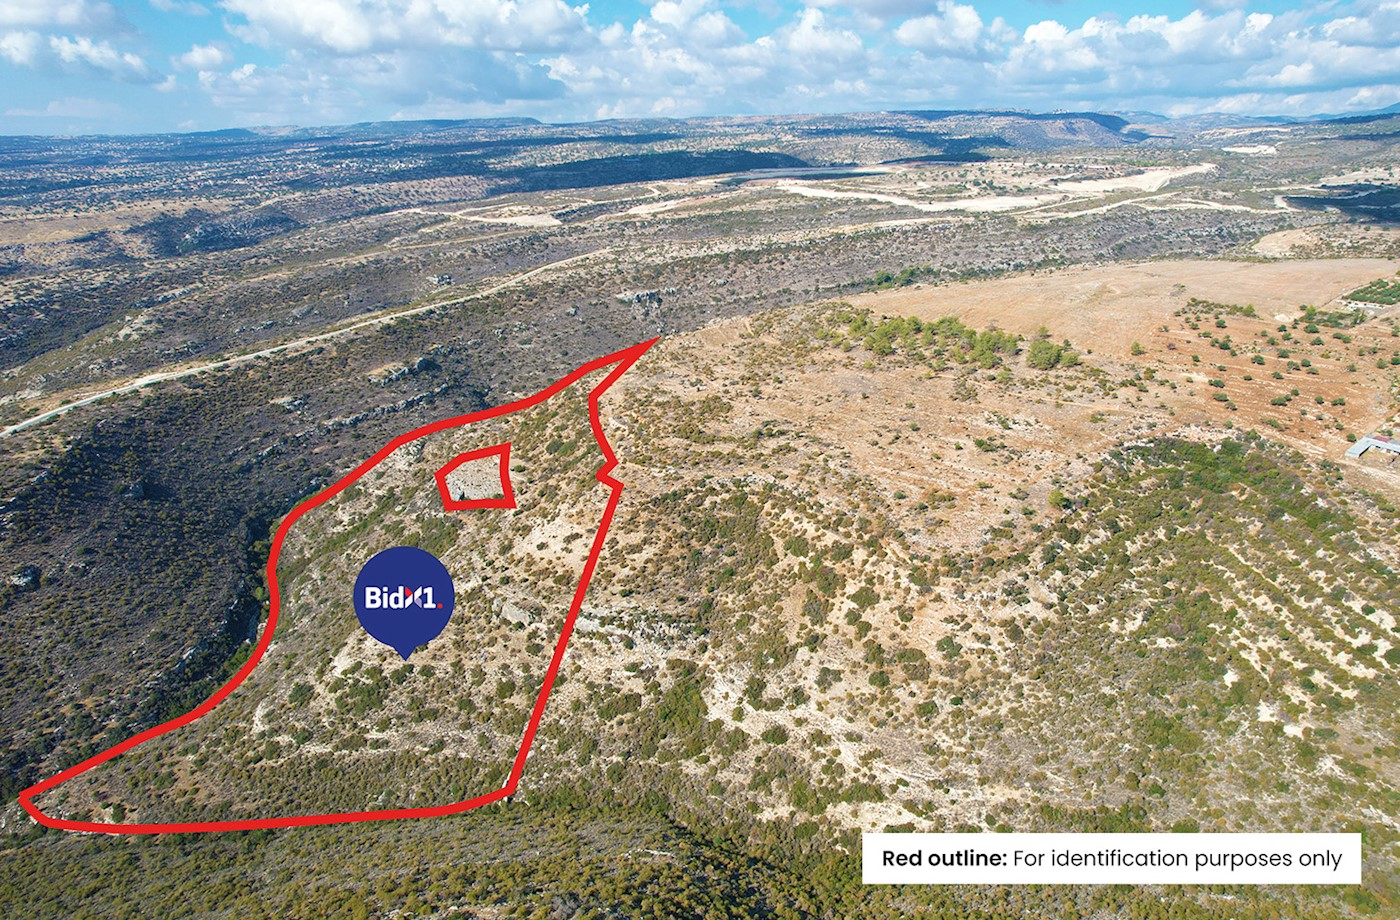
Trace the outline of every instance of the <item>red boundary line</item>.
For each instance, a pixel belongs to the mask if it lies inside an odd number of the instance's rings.
[[[625,484],[610,475],[618,461],[605,436],[599,416],[599,398],[656,342],[655,338],[585,364],[562,379],[532,396],[479,412],[445,419],[400,435],[338,482],[296,506],[278,527],[272,543],[266,571],[270,597],[268,621],[250,657],[231,680],[193,711],[140,733],[20,792],[19,803],[38,823],[55,829],[114,834],[153,834],[187,832],[236,831],[443,816],[461,813],[508,797],[516,791],[590,581]],[[92,769],[144,742],[191,723],[210,712],[248,678],[271,644],[280,613],[280,594],[275,567],[288,530],[303,515],[339,494],[404,444],[436,432],[510,414],[542,403],[587,375],[613,365],[614,369],[588,396],[590,428],[605,460],[594,477],[611,490],[584,568],[507,781],[501,788],[461,802],[439,806],[389,809],[255,819],[180,823],[119,824],[54,818],[40,811],[32,798]],[[498,445],[480,454],[501,453],[503,466],[507,462],[508,445]]]
[[[480,509],[512,509],[516,507],[513,488],[509,473],[510,441],[502,444],[460,454],[436,471],[434,475],[445,511],[457,511]],[[451,495],[446,477],[461,466],[474,460],[483,459],[491,456],[499,456],[499,478],[502,494],[500,498],[466,499],[454,499]]]

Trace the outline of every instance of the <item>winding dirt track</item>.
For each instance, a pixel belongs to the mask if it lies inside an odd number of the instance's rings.
[[[481,290],[456,298],[409,309],[385,313],[347,325],[259,350],[222,359],[149,374],[115,387],[85,396],[1,429],[0,439],[61,416],[71,411],[115,395],[132,392],[154,384],[183,378],[213,370],[219,370],[312,345],[403,318],[490,296],[552,269],[588,259],[611,250],[605,248],[545,264]]]

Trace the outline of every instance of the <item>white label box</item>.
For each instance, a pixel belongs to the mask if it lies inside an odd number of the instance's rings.
[[[863,835],[863,882],[867,884],[1015,884],[1322,885],[1361,884],[1361,835],[1353,833],[948,833],[867,833]]]

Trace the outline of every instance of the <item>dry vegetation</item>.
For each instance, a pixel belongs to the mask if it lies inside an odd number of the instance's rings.
[[[530,393],[597,355],[662,333],[666,338],[604,398],[604,422],[628,487],[516,801],[449,820],[180,840],[96,840],[39,832],[11,806],[1,895],[46,917],[193,911],[216,916],[933,916],[1384,917],[1400,908],[1396,699],[1400,467],[1378,452],[1343,460],[1352,438],[1394,431],[1400,390],[1400,318],[1388,303],[1400,255],[1394,230],[1326,203],[1358,183],[1393,187],[1391,143],[1371,125],[1248,127],[1148,143],[1109,117],[903,115],[595,126],[496,125],[347,140],[311,161],[301,139],[239,138],[214,158],[208,186],[177,195],[181,170],[114,157],[73,190],[36,160],[16,169],[0,217],[0,421],[7,425],[161,369],[192,367],[403,309],[436,308],[86,406],[0,441],[0,548],[12,570],[0,587],[0,709],[11,728],[3,754],[8,793],[202,700],[242,662],[265,608],[267,537],[280,517],[405,430]],[[368,480],[302,520],[281,559],[288,603],[269,658],[216,713],[46,795],[52,812],[130,822],[446,803],[495,787],[508,767],[599,509],[576,393],[520,418],[402,448]],[[1368,870],[1360,889],[865,889],[857,884],[858,830],[1363,830]],[[460,594],[452,626],[408,664],[365,638],[337,592],[376,547],[422,544],[450,562]],[[511,438],[521,513],[443,514],[430,475],[449,456]],[[584,256],[481,298],[494,280]],[[994,158],[956,138],[995,130]],[[1102,149],[1068,145],[1068,123]]]
[[[1283,306],[1289,284],[1320,299],[1384,267],[1370,262],[1297,266],[1161,264],[911,290],[728,321],[665,341],[607,397],[606,424],[623,460],[626,498],[522,787],[522,801],[547,803],[580,783],[657,790],[669,798],[827,838],[859,829],[1366,830],[1369,899],[1394,897],[1396,740],[1386,726],[1395,698],[1399,475],[1382,462],[1337,464],[1348,434],[1389,424],[1400,361],[1393,319]],[[460,450],[504,439],[499,429],[403,449],[360,487],[302,521],[282,563],[290,607],[268,660],[217,714],[54,792],[43,803],[64,814],[162,821],[445,802],[492,789],[507,769],[596,506],[583,484],[596,456],[576,441],[580,405],[553,405],[512,427],[523,512],[503,519],[441,514],[427,473]],[[433,548],[458,574],[461,612],[441,639],[408,666],[358,633],[346,608],[325,596],[377,547],[405,542]],[[1137,312],[1145,347],[1119,343]],[[1250,301],[1250,306],[1202,300],[1207,290]],[[993,331],[952,318],[961,305]],[[921,315],[889,318],[869,306]]]

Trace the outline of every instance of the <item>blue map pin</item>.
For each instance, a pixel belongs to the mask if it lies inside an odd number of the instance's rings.
[[[417,547],[399,546],[379,552],[366,562],[357,577],[354,589],[354,601],[358,619],[366,631],[377,640],[393,648],[406,660],[419,647],[439,635],[449,622],[455,601],[453,582],[447,570],[434,555]]]

